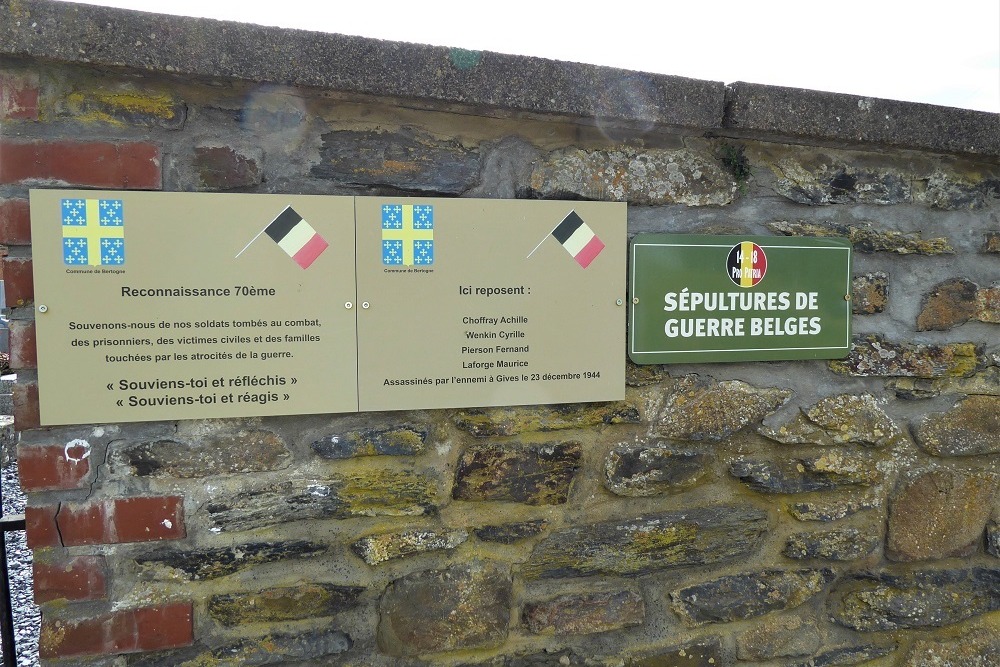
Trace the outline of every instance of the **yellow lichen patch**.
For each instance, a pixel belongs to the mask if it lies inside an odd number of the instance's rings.
[[[173,121],[177,115],[177,101],[169,95],[161,94],[145,94],[133,91],[88,90],[90,91],[75,91],[67,95],[66,104],[70,112],[79,120],[86,122],[104,122],[119,126],[125,125],[129,116],[138,116],[166,121]]]

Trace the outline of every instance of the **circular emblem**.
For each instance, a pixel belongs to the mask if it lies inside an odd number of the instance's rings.
[[[727,272],[732,282],[738,286],[746,288],[755,286],[764,278],[767,268],[767,260],[763,248],[752,242],[745,241],[736,245],[730,250],[727,261]]]

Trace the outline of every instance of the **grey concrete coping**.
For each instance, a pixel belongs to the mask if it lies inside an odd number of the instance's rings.
[[[723,83],[551,60],[220,21],[171,16],[47,0],[0,0],[0,55],[185,75],[317,88],[337,92],[412,100],[437,105],[503,110],[507,112],[564,116],[588,122],[609,121],[646,128],[660,126],[692,131],[789,137],[804,143],[857,143],[1000,157],[1000,114],[745,83],[726,87]]]

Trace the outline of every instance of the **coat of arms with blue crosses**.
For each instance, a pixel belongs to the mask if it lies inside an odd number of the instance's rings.
[[[63,256],[65,265],[84,265],[97,266],[102,265],[119,266],[125,263],[124,217],[123,201],[119,199],[62,199],[61,204]]]
[[[384,265],[421,266],[434,264],[434,211],[432,205],[387,204],[382,206],[382,260]]]

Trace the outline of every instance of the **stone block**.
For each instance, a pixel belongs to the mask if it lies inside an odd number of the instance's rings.
[[[212,619],[226,626],[233,626],[251,623],[272,623],[330,616],[355,608],[359,597],[366,590],[362,587],[337,585],[325,583],[309,583],[286,587],[269,588],[263,590],[213,595],[208,601],[208,612]]]
[[[682,645],[660,650],[643,657],[634,657],[626,663],[627,667],[721,667],[727,664],[725,660],[721,639],[717,637],[710,637]]]
[[[412,425],[408,424],[387,428],[372,428],[328,435],[314,441],[310,445],[314,452],[325,459],[344,459],[362,456],[413,456],[425,452],[429,429],[428,425]]]
[[[512,580],[505,568],[492,561],[473,561],[443,569],[416,572],[391,582],[379,603],[380,618],[377,636],[379,647],[389,655],[403,657],[435,652],[477,648],[496,648],[507,639],[511,610]]]
[[[1,139],[0,150],[5,156],[0,166],[0,183],[11,184],[39,181],[58,181],[61,186],[86,186],[99,188],[159,190],[162,186],[160,149],[157,145],[145,142],[99,142],[43,141],[25,142]]]
[[[852,314],[859,315],[875,314],[884,312],[888,304],[889,293],[888,274],[883,272],[874,272],[852,277]]]
[[[948,330],[972,320],[988,323],[1000,323],[1000,287],[981,288],[976,283],[962,278],[955,278],[936,285],[931,292],[925,295],[921,311],[917,319],[917,331],[935,330]]]
[[[343,631],[327,629],[320,629],[297,634],[291,633],[273,633],[258,637],[248,637],[213,648],[208,655],[191,661],[191,667],[198,665],[225,665],[253,667],[322,659],[349,651],[354,643],[351,637]],[[188,662],[181,667],[188,667]]]
[[[759,546],[759,539],[770,527],[766,513],[747,504],[700,508],[578,526],[558,531],[539,542],[528,560],[521,568],[521,574],[528,579],[591,576],[596,575],[619,576],[636,576],[680,567],[728,562],[749,555]]]
[[[571,484],[580,466],[582,447],[578,441],[535,445],[511,445],[487,444],[470,447],[461,455],[456,472],[452,498],[457,500],[518,502],[533,505],[553,505],[566,503]]]
[[[932,413],[921,418],[914,428],[914,436],[917,442],[924,451],[935,456],[974,456],[1000,453],[1000,396],[971,395],[960,401],[949,411],[942,413]]]
[[[796,663],[790,667],[837,667],[851,665],[865,665],[876,659],[892,654],[898,648],[894,645],[863,644],[855,646],[844,646],[821,652],[804,662]]]
[[[956,639],[948,638],[922,638],[915,641],[899,667],[994,667],[1000,664],[1000,636],[987,629],[973,631]]]
[[[220,547],[186,550],[163,550],[135,558],[135,562],[147,570],[156,579],[171,579],[206,580],[226,576],[262,564],[313,557],[328,550],[325,545],[303,540],[288,540],[280,542],[254,542],[238,544],[230,547]]]
[[[712,454],[674,448],[660,442],[650,445],[617,446],[608,456],[605,462],[605,487],[616,495],[630,497],[644,497],[661,495],[690,488],[704,481],[714,460]]]
[[[738,621],[799,606],[822,591],[834,578],[834,573],[828,569],[812,570],[770,570],[722,577],[718,579],[672,591],[670,595],[673,609],[688,626],[695,626],[710,623]]]
[[[658,435],[668,438],[696,441],[704,440],[719,441],[761,420],[778,409],[792,394],[791,390],[775,388],[760,388],[738,380],[717,382],[713,380],[696,376],[687,376],[677,381],[665,397],[663,407],[654,424],[654,429]]]
[[[824,501],[810,501],[791,503],[786,507],[790,514],[799,521],[812,521],[829,522],[836,521],[855,514],[861,511],[880,507],[880,501],[875,498],[863,498],[855,499]]]
[[[779,176],[773,188],[776,193],[798,204],[811,205],[847,204],[889,205],[912,202],[913,194],[910,184],[911,176],[892,169],[865,168],[831,161],[819,160],[812,164],[802,164],[789,160],[781,160],[774,168]]]
[[[187,107],[183,101],[166,92],[147,91],[132,87],[102,88],[79,88],[70,92],[55,104],[57,113],[60,117],[68,117],[83,123],[101,123],[119,127],[130,126],[176,130],[183,129],[187,116]]]
[[[813,655],[820,648],[821,640],[819,628],[815,621],[803,619],[799,616],[772,616],[763,618],[757,626],[736,636],[737,659],[747,661],[759,661],[787,657],[797,657]]]
[[[544,635],[591,634],[611,631],[642,624],[645,618],[645,607],[642,596],[637,592],[625,590],[609,592],[563,595],[549,600],[526,603],[522,613],[523,621],[530,633]]]
[[[875,223],[869,222],[842,223],[836,222],[800,222],[776,221],[767,223],[767,227],[774,233],[790,236],[807,237],[838,237],[847,238],[852,244],[855,251],[867,253],[887,253],[901,255],[930,255],[953,254],[954,250],[947,238],[924,239],[918,234],[904,234],[894,231],[881,229]]]
[[[838,374],[862,377],[905,377],[928,378],[970,377],[981,368],[981,350],[973,343],[950,343],[939,345],[929,345],[893,342],[878,334],[869,334],[855,337],[847,359],[829,362],[829,367]]]
[[[273,432],[259,429],[241,429],[231,432],[222,432],[205,435],[189,440],[175,439],[133,443],[113,447],[110,459],[113,466],[127,466],[133,474],[140,477],[170,478],[196,478],[219,475],[260,472],[279,469],[288,465],[290,454],[283,439]]]
[[[542,533],[548,525],[547,521],[540,519],[499,525],[487,525],[473,530],[476,536],[480,541],[504,544],[512,544],[524,539],[536,536]]]
[[[874,553],[880,545],[880,536],[869,533],[862,533],[858,528],[843,528],[835,530],[799,533],[790,536],[782,553],[788,558],[797,559],[822,559],[841,562],[861,559]]]
[[[869,394],[854,395],[844,394],[825,398],[806,409],[795,419],[776,429],[764,427],[757,430],[763,435],[784,444],[842,445],[854,444],[876,448],[893,446],[905,441],[905,437],[899,428],[880,406],[876,398]]]
[[[462,410],[456,413],[453,421],[457,427],[478,437],[509,436],[532,432],[542,432],[573,429],[585,429],[603,425],[642,423],[641,411],[637,405],[629,401],[613,403],[599,403],[565,404],[553,406],[507,407]]]
[[[396,559],[433,551],[454,549],[467,540],[469,534],[464,530],[419,530],[415,529],[364,537],[351,544],[352,551],[369,565],[378,565]]]
[[[922,474],[904,483],[890,502],[886,554],[890,560],[907,562],[970,555],[978,549],[1000,485],[1000,476],[986,473],[968,474],[947,470],[937,470]]]
[[[251,188],[260,185],[263,179],[262,156],[259,151],[240,150],[230,146],[199,146],[194,149],[193,165],[200,183],[200,190],[220,191]]]
[[[755,491],[771,494],[790,494],[832,490],[847,487],[868,487],[880,481],[881,475],[871,457],[846,453],[836,450],[832,450],[825,454],[811,457],[786,459],[780,461],[762,460],[743,458],[730,465],[730,473]]]

